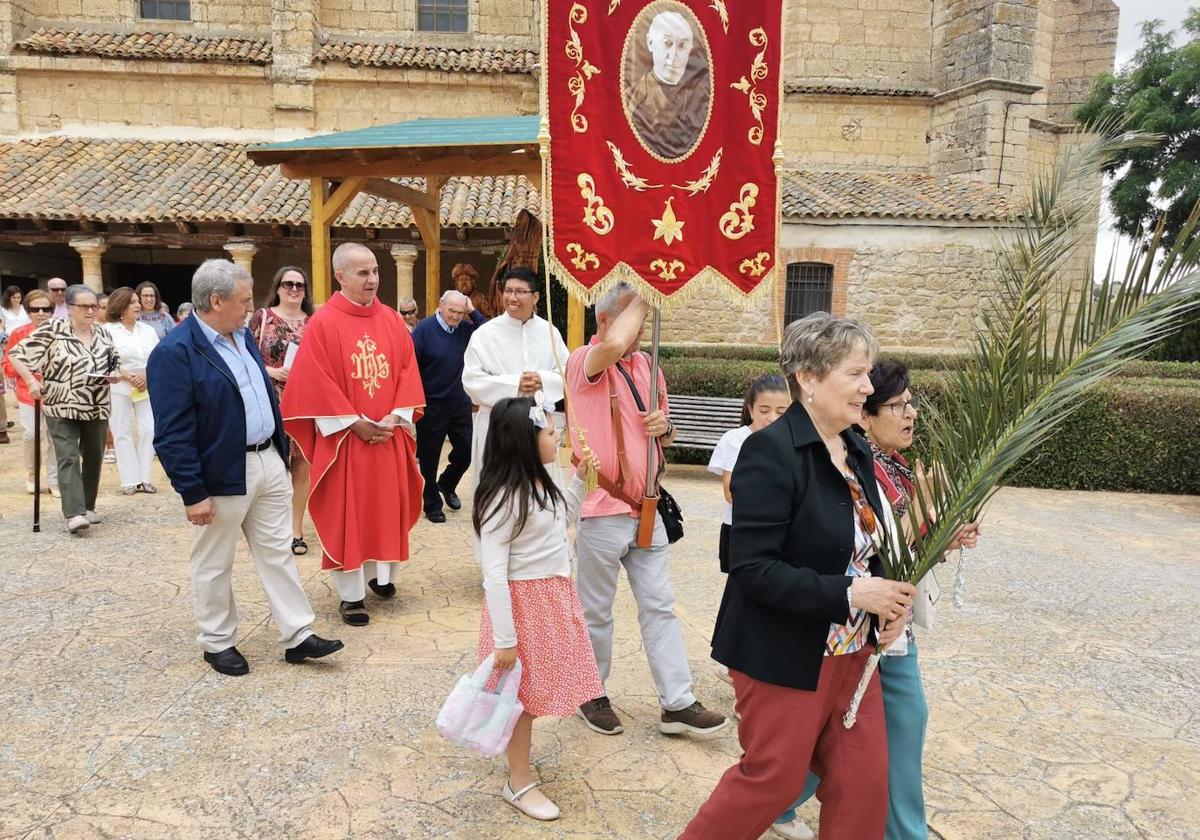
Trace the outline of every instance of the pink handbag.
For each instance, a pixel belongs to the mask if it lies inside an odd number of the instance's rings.
[[[516,723],[523,711],[518,695],[521,678],[521,664],[519,659],[513,669],[502,672],[494,690],[488,690],[488,683],[494,671],[494,656],[489,655],[472,674],[461,676],[436,717],[436,725],[440,733],[451,742],[487,756],[496,756],[506,749]]]

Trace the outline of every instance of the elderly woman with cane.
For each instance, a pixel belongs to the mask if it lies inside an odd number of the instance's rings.
[[[875,643],[890,644],[902,634],[915,590],[910,584],[885,579],[877,547],[884,528],[895,528],[876,481],[870,448],[850,427],[862,420],[864,403],[872,392],[869,374],[878,343],[868,328],[854,320],[817,312],[786,327],[779,359],[795,401],[780,420],[746,439],[732,477],[733,510],[728,579],[714,632],[713,657],[729,668],[737,698],[743,756],[725,775],[680,837],[684,840],[754,840],[803,790],[810,765],[821,775],[821,840],[881,840],[887,817],[887,741],[878,675],[872,677],[852,729],[842,723]]]
[[[14,329],[10,335],[4,362],[4,377],[16,380],[16,391],[24,443],[23,459],[26,472],[25,490],[30,494],[47,489],[54,497],[59,498],[57,466],[49,436],[46,430],[44,416],[40,421],[40,436],[43,449],[42,460],[44,464],[46,483],[39,488],[38,473],[35,469],[35,442],[37,425],[35,421],[36,403],[23,379],[19,378],[8,355],[34,331],[50,320],[55,306],[46,292],[36,289],[25,295],[24,310],[31,320],[27,323]]]
[[[68,314],[66,319],[52,320],[35,330],[9,354],[13,369],[24,382],[32,398],[42,400],[47,426],[55,447],[62,508],[69,532],[76,534],[101,521],[95,510],[110,407],[110,383],[122,378],[116,374],[119,360],[110,334],[94,325],[98,306],[96,294],[85,285],[73,285],[66,290],[65,297]]]

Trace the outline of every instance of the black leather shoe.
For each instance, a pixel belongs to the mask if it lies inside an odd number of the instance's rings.
[[[339,607],[339,612],[345,624],[353,626],[363,626],[369,623],[369,615],[367,612],[363,601],[349,602],[341,601]]]
[[[389,583],[381,586],[376,579],[369,579],[368,585],[372,592],[382,599],[390,599],[394,597],[396,593],[396,588],[394,584],[389,582]]]
[[[296,646],[285,650],[285,660],[289,663],[299,663],[306,659],[315,659],[324,657],[344,648],[344,644],[339,640],[327,640],[313,634]]]
[[[447,522],[445,514],[442,510],[434,510],[430,511],[426,511],[425,514],[426,518],[431,522],[436,523],[443,523]]]
[[[236,647],[231,647],[216,653],[204,652],[203,657],[205,661],[209,663],[212,668],[219,673],[230,676],[240,676],[248,674],[249,666],[247,660],[236,650]]]
[[[438,489],[444,499],[447,506],[453,511],[461,511],[462,505],[460,498],[454,491],[445,489],[439,482]]]

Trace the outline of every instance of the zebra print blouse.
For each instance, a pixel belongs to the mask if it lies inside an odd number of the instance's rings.
[[[94,325],[91,347],[86,346],[74,333],[69,318],[47,321],[9,352],[11,357],[18,360],[34,371],[42,374],[44,411],[47,416],[77,420],[106,420],[110,413],[110,384],[102,377],[118,369],[119,359],[110,334],[104,329]]]

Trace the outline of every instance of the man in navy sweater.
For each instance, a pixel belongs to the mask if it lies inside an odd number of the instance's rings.
[[[433,523],[444,523],[443,499],[450,510],[459,511],[462,506],[456,490],[459,481],[470,467],[472,431],[472,403],[461,386],[466,348],[474,330],[486,320],[466,296],[457,291],[444,292],[435,315],[421,320],[411,332],[426,398],[425,413],[416,424],[418,461],[424,482],[423,505],[425,515]],[[451,449],[446,469],[439,478],[437,474],[442,447],[449,436]]]

